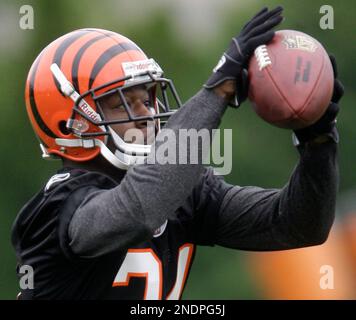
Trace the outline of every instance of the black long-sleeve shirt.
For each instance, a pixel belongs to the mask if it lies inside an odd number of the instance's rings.
[[[217,208],[219,212],[216,226],[216,244],[234,248],[254,250],[278,250],[318,244],[325,240],[333,222],[337,184],[336,143],[331,142],[320,145],[311,145],[300,149],[300,160],[287,185],[281,190],[268,190],[255,187],[233,187],[224,182],[222,178],[213,177],[207,183],[220,185],[220,190],[225,193],[220,196],[221,202]],[[91,256],[99,255],[108,251],[126,247],[137,239],[146,240],[152,236],[152,232],[162,224],[176,209],[182,205],[203,174],[204,168],[200,165],[164,165],[156,164],[139,166],[130,169],[119,186],[109,191],[98,193],[88,198],[75,213],[69,228],[72,248],[77,254]],[[203,90],[170,119],[166,127],[176,131],[182,128],[209,129],[217,128],[226,106],[225,102],[213,93]],[[161,145],[156,142],[156,149]]]
[[[300,159],[289,181],[283,189],[268,189],[234,186],[225,182],[221,176],[214,175],[213,170],[202,165],[154,164],[138,165],[129,169],[120,182],[102,173],[76,169],[64,168],[23,208],[14,224],[13,241],[20,265],[27,264],[33,267],[36,275],[35,288],[30,290],[22,290],[23,298],[34,299],[95,299],[99,298],[116,299],[142,298],[151,299],[176,299],[180,297],[194,256],[195,245],[218,245],[240,249],[257,250],[276,250],[301,247],[319,244],[325,241],[333,221],[338,180],[338,174],[336,157],[337,145],[331,141],[318,145],[306,145],[300,149]],[[166,126],[176,132],[181,128],[210,129],[217,128],[227,103],[212,92],[203,89],[172,116]],[[158,135],[155,149],[162,143]]]

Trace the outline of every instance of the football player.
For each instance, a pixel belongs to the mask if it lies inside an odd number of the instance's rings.
[[[180,129],[216,129],[228,105],[237,106],[245,100],[247,95],[247,82],[246,71],[250,57],[258,46],[269,42],[274,36],[273,28],[282,21],[282,7],[273,10],[263,9],[252,18],[233,40],[209,79],[201,90],[175,112],[172,111],[172,97],[180,105],[179,98],[171,80],[162,77],[162,70],[153,59],[149,59],[137,45],[122,35],[101,29],[80,29],[64,35],[47,46],[33,63],[26,85],[26,104],[29,117],[45,158],[61,158],[63,166],[23,208],[14,222],[12,240],[18,258],[18,267],[29,265],[34,269],[34,288],[21,288],[19,299],[180,299],[184,288],[197,245],[211,246],[215,245],[244,250],[282,250],[321,244],[326,240],[333,221],[338,179],[337,170],[337,135],[335,120],[342,91],[341,84],[336,79],[334,96],[326,113],[315,125],[296,132],[300,160],[286,186],[281,189],[264,189],[257,187],[243,187],[226,183],[221,176],[214,175],[212,168],[203,166],[201,161],[197,164],[171,164],[149,163],[149,159],[162,144],[160,126],[168,118],[165,127],[178,134]],[[140,130],[145,138],[141,141],[129,141],[125,135],[130,129]],[[148,143],[148,123],[152,123],[157,134],[155,144]],[[177,142],[170,140],[174,149]]]

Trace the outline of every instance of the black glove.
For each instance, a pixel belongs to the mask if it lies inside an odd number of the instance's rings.
[[[265,7],[252,18],[243,28],[239,35],[233,38],[227,51],[223,55],[217,65],[213,70],[214,71],[204,86],[205,88],[210,89],[214,88],[226,80],[236,80],[236,95],[234,100],[229,104],[237,108],[247,97],[248,91],[247,70],[250,57],[258,46],[268,43],[274,36],[274,31],[270,30],[280,23],[284,18],[280,15],[284,9],[280,6],[270,11]]]
[[[337,79],[338,75],[336,60],[334,56],[330,54],[330,59],[333,67],[334,75],[334,88],[333,93],[330,104],[324,114],[317,122],[310,126],[305,128],[294,131],[296,137],[295,144],[303,144],[309,141],[314,140],[320,137],[331,138],[337,143],[339,139],[336,127],[336,117],[339,111],[339,107],[338,103],[342,97],[344,93],[344,87],[339,79]]]

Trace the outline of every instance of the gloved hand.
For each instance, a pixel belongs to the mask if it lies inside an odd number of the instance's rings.
[[[283,8],[279,6],[270,11],[265,7],[252,18],[243,28],[239,35],[235,37],[233,37],[229,47],[224,53],[204,87],[208,89],[212,89],[220,85],[227,80],[236,80],[236,93],[234,99],[230,103],[231,106],[237,107],[247,98],[248,92],[247,69],[249,60],[255,49],[260,45],[268,43],[274,36],[274,31],[271,29],[278,25],[283,19],[281,15]]]
[[[322,117],[318,121],[312,125],[308,127],[294,131],[295,136],[297,137],[297,141],[295,140],[296,145],[305,143],[310,141],[321,142],[325,141],[331,138],[336,142],[338,142],[338,133],[336,127],[336,117],[339,111],[339,106],[338,104],[344,93],[344,87],[339,79],[337,79],[338,75],[336,60],[334,56],[330,54],[330,59],[333,67],[334,75],[334,89],[331,101],[326,111]]]

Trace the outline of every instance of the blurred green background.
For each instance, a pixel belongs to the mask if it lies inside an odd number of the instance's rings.
[[[318,39],[328,51],[334,53],[337,58],[340,76],[346,88],[346,94],[342,102],[338,122],[341,139],[340,146],[340,172],[341,176],[340,193],[349,192],[356,187],[355,171],[356,127],[353,122],[356,117],[355,99],[356,29],[356,2],[343,0],[331,0],[327,4],[333,7],[335,15],[334,30],[322,30],[318,24],[322,15],[318,12],[324,1],[293,0],[285,1],[197,0],[178,0],[174,1],[156,0],[104,0],[98,1],[0,0],[0,71],[1,109],[0,123],[1,151],[0,234],[0,299],[14,299],[18,291],[18,285],[15,273],[15,255],[10,243],[10,231],[12,223],[19,209],[40,188],[59,166],[60,162],[47,162],[41,159],[39,146],[27,118],[23,96],[25,80],[32,62],[45,45],[61,35],[74,29],[89,27],[109,29],[125,35],[137,43],[146,53],[158,61],[168,77],[172,78],[184,102],[200,89],[232,37],[252,15],[264,5],[271,7],[280,4],[285,8],[285,20],[279,29],[296,29],[307,33]],[[238,185],[257,185],[263,187],[283,187],[299,158],[292,144],[290,132],[272,127],[257,117],[247,102],[240,110],[228,110],[221,127],[233,129],[233,171],[225,180]],[[247,253],[217,247],[207,248],[199,247],[183,299],[247,299],[264,297],[246,263]],[[20,7],[26,4],[34,8],[34,30],[22,30],[19,25]]]

